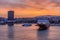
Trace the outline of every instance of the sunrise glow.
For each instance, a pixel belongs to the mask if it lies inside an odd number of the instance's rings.
[[[60,16],[60,0],[0,0],[0,16],[5,17],[7,17],[7,12],[10,10],[14,10],[15,14],[15,17],[33,17],[43,15],[55,15]]]

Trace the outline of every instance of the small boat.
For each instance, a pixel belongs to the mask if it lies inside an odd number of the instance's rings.
[[[21,26],[32,26],[32,24],[30,23],[25,23]]]
[[[47,20],[38,20],[37,23],[38,27],[39,25],[39,30],[45,30],[49,28],[50,26],[50,22]]]

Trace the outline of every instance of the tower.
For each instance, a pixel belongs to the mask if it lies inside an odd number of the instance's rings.
[[[8,11],[8,20],[13,20],[14,18],[14,11]]]

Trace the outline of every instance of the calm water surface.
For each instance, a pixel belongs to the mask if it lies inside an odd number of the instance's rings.
[[[39,27],[34,25],[36,24],[31,25],[33,26],[27,27],[23,27],[22,24],[15,24],[12,26],[4,25],[0,25],[0,40],[60,40],[60,26],[52,26],[48,29],[50,30],[40,31],[37,30],[38,28]]]

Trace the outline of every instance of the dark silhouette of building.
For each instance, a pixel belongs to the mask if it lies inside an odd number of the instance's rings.
[[[8,20],[13,20],[14,18],[14,11],[8,11]]]

